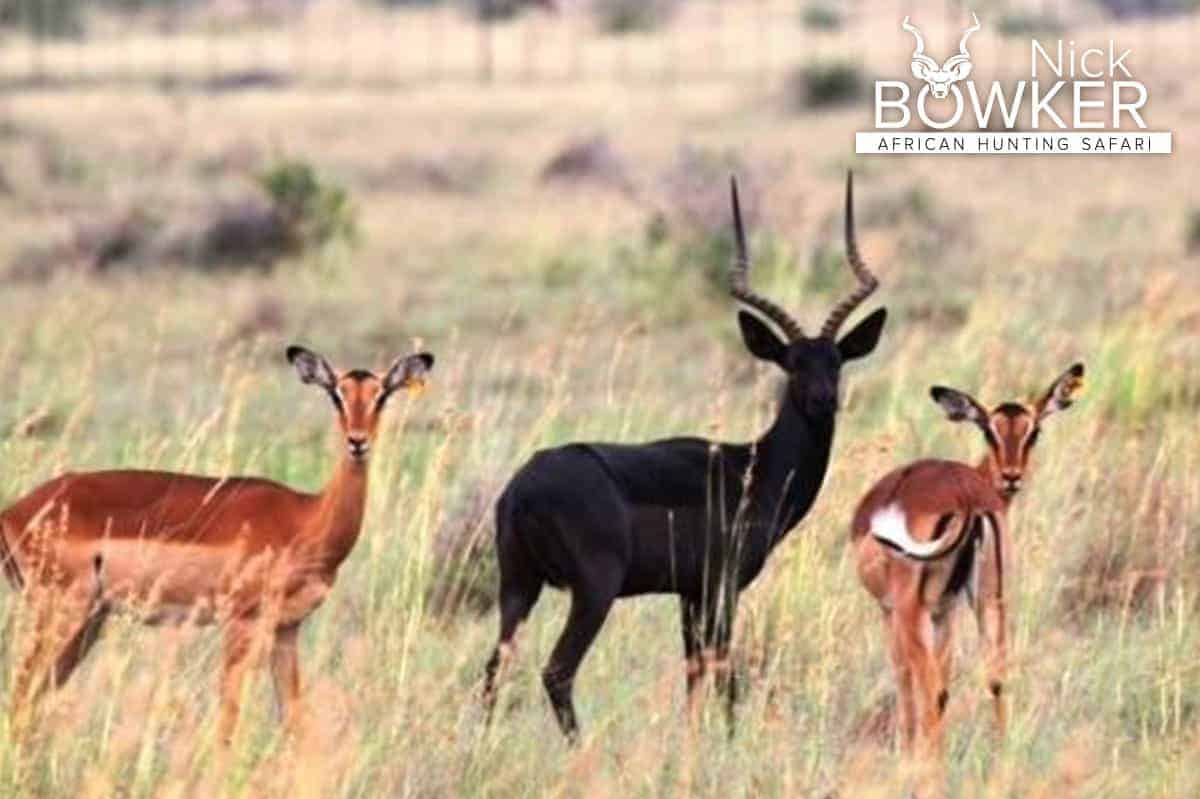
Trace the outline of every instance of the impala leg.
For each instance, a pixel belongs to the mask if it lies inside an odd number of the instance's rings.
[[[739,696],[738,676],[731,652],[732,618],[728,623],[717,630],[714,652],[713,670],[714,674],[714,686],[718,695],[725,698],[728,729],[730,736],[734,735],[736,722],[736,706]]]
[[[912,670],[903,650],[900,639],[894,628],[891,612],[884,612],[885,633],[897,687],[896,710],[897,727],[901,750],[906,755],[913,754],[915,735],[915,703]]]
[[[898,606],[893,613],[893,626],[901,654],[910,669],[914,690],[918,753],[922,759],[937,759],[941,756],[944,711],[948,696],[934,648],[935,627],[929,612],[916,601],[910,601]]]
[[[251,621],[229,621],[224,635],[221,686],[221,702],[218,732],[222,744],[228,746],[232,741],[240,713],[241,696],[245,677],[253,661],[254,626]]]
[[[933,653],[938,672],[938,683],[940,687],[939,702],[941,706],[939,723],[944,727],[954,663],[954,643],[955,608],[953,607],[942,616],[932,618],[933,632]]]
[[[997,736],[1003,738],[1007,724],[1007,714],[1006,701],[1003,694],[1007,668],[1006,615],[1003,600],[997,597],[986,597],[977,603],[976,614],[981,636],[985,643],[987,659],[986,663],[988,688],[992,698]]]
[[[616,568],[601,572],[597,566],[597,573],[587,582],[573,588],[570,613],[562,633],[543,672],[543,682],[561,729],[571,743],[577,743],[579,735],[577,719],[573,702],[573,682],[579,666],[607,617],[619,589],[620,578]]]
[[[500,628],[498,642],[486,665],[482,695],[487,721],[491,721],[497,696],[497,684],[505,667],[516,655],[515,637],[519,626],[525,619],[538,599],[542,588],[541,582],[531,580],[522,585],[510,580],[507,586],[502,578],[500,606]]]
[[[78,665],[86,656],[98,639],[110,610],[104,601],[103,568],[102,556],[98,554],[93,557],[91,574],[76,581],[67,593],[69,609],[61,647],[54,664],[53,679],[55,689],[64,685]]]
[[[46,585],[31,589],[27,595],[34,624],[29,633],[28,647],[21,660],[13,690],[13,706],[27,710],[50,686],[56,689],[65,684],[98,639],[110,609],[99,600],[99,593],[89,580],[86,584],[77,583],[70,586]]]
[[[1004,522],[995,516],[989,516],[990,535],[985,537],[983,548],[984,562],[981,569],[979,590],[974,609],[979,630],[985,646],[988,687],[993,703],[997,736],[1003,738],[1007,725],[1007,710],[1004,689],[1007,671],[1006,606],[1003,588],[1006,550],[1006,542]]]
[[[275,691],[281,719],[289,732],[298,735],[303,733],[305,721],[301,695],[298,649],[300,624],[296,624],[276,630],[271,652],[271,668]]]
[[[734,711],[737,698],[737,683],[730,656],[728,627],[718,628],[715,621],[715,614],[705,612],[700,602],[684,599],[680,601],[687,680],[688,712],[693,721],[697,721],[704,691],[699,689],[711,673],[717,694],[727,698],[727,713],[731,735],[734,729]]]
[[[933,621],[927,609],[921,606],[918,596],[913,595],[897,605],[892,614],[893,631],[898,651],[909,673],[915,729],[912,753],[915,757],[920,796],[926,799],[943,796],[944,783],[941,759],[943,732],[943,715],[947,697],[944,684],[941,679],[941,669],[934,650],[935,634]]]
[[[934,620],[934,652],[941,674],[941,682],[947,691],[952,679],[955,662],[955,652],[953,644],[955,635],[956,611],[953,607],[945,616]]]
[[[684,651],[686,676],[687,702],[689,715],[694,717],[698,708],[697,689],[703,679],[705,671],[705,664],[701,654],[701,642],[699,636],[700,603],[685,597],[680,597],[681,628]]]
[[[699,706],[699,698],[703,692],[695,690],[711,674],[717,695],[725,698],[730,735],[734,732],[736,702],[738,698],[738,680],[730,654],[734,615],[734,604],[727,602],[718,602],[719,607],[706,606],[701,602],[685,602],[683,612],[685,652],[688,658],[689,712],[695,715]]]
[[[73,633],[68,637],[59,653],[54,665],[53,676],[53,685],[56,689],[65,684],[79,664],[87,655],[98,640],[110,611],[107,606],[97,603],[87,610],[82,621],[78,623]]]

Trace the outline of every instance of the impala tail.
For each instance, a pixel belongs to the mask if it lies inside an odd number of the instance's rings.
[[[880,543],[890,550],[910,559],[924,562],[938,560],[955,551],[970,529],[970,516],[965,518],[956,535],[949,537],[944,535],[954,519],[955,514],[946,514],[939,519],[933,539],[926,541],[915,539],[909,531],[905,513],[898,504],[891,504],[876,512],[870,519],[870,533]]]

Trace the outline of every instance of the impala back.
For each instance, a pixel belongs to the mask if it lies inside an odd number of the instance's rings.
[[[46,483],[0,514],[0,525],[20,573],[27,574],[41,564],[53,564],[56,570],[47,576],[60,582],[68,576],[95,572],[98,588],[109,602],[135,607],[151,621],[187,616],[198,622],[211,621],[222,602],[232,602],[237,594],[262,588],[268,572],[286,558],[294,569],[295,559],[310,557],[298,546],[300,529],[281,533],[275,520],[284,515],[301,514],[311,509],[315,498],[270,481],[254,478],[218,479],[140,471],[109,471],[65,475]]]
[[[578,565],[611,555],[628,567],[621,594],[674,593],[697,595],[703,590],[704,578],[725,563],[729,527],[741,493],[740,476],[749,460],[738,447],[725,447],[713,452],[711,443],[700,439],[671,439],[644,445],[574,444],[539,452],[513,477],[504,499],[519,520],[524,544],[550,584],[561,588],[573,583]]]

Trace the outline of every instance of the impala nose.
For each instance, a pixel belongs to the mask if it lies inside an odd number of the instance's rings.
[[[839,400],[837,386],[825,386],[811,389],[807,396],[807,409],[810,413],[821,414],[836,412]]]
[[[369,451],[370,445],[366,437],[351,436],[347,438],[347,446],[349,454],[356,459],[362,459],[366,457]]]
[[[1002,482],[1003,490],[1007,495],[1012,496],[1018,493],[1022,486],[1022,476],[1018,473],[1016,474],[1002,474]]]

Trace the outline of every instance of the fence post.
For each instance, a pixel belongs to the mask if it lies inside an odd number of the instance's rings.
[[[488,84],[492,82],[494,77],[494,19],[496,12],[496,0],[478,0],[477,18],[479,23],[477,77],[480,84]]]
[[[44,25],[46,25],[44,4],[36,0],[26,0],[24,13],[30,37],[30,72],[29,76],[32,82],[39,83],[43,80],[45,73],[43,55]]]
[[[771,8],[767,0],[757,0],[756,22],[757,40],[757,46],[754,48],[758,55],[758,79],[761,87],[769,86],[772,73],[772,31]]]

